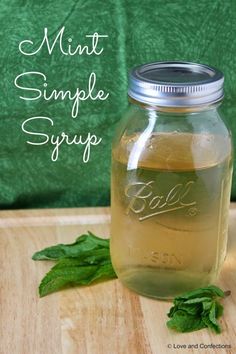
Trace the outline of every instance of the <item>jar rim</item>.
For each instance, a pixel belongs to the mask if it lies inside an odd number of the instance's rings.
[[[224,95],[223,91],[224,77],[223,73],[219,70],[213,67],[203,64],[179,61],[167,61],[165,62],[157,62],[145,64],[136,67],[130,72],[129,81],[129,86],[128,95],[135,100],[143,103],[167,107],[185,107],[198,106],[215,103],[222,100]]]

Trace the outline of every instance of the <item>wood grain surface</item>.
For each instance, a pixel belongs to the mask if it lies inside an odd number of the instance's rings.
[[[41,299],[38,296],[37,288],[41,279],[51,266],[52,262],[35,262],[30,259],[34,252],[50,245],[61,242],[67,243],[73,241],[77,235],[88,230],[105,237],[109,237],[109,225],[110,217],[108,208],[63,209],[11,211],[0,211],[0,354],[151,354],[174,353],[236,353],[235,319],[236,315],[235,305],[236,299],[236,277],[235,273],[236,263],[235,255],[236,249],[235,229],[236,225],[236,206],[232,205],[230,212],[229,248],[226,260],[218,283],[223,289],[232,291],[231,296],[224,300],[225,313],[220,322],[224,332],[219,335],[215,335],[206,330],[185,334],[179,334],[168,330],[165,324],[167,319],[166,314],[171,306],[170,302],[164,302],[146,298],[135,294],[122,286],[118,279],[87,287],[78,287],[58,292]],[[201,343],[207,345],[214,344],[231,345],[232,349],[196,349]],[[194,349],[179,347],[188,344],[196,345]]]

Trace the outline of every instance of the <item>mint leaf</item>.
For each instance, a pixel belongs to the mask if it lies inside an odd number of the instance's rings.
[[[224,297],[225,293],[219,288],[213,285],[209,285],[211,286],[196,289],[192,291],[187,292],[175,298],[175,301],[188,300],[203,297],[210,297],[212,298],[213,296]]]
[[[205,324],[203,323],[201,318],[194,315],[190,315],[184,311],[182,310],[177,310],[175,314],[172,319],[167,322],[167,326],[170,328],[175,330],[179,332],[188,332],[201,329],[205,327]]]
[[[94,282],[116,278],[116,274],[112,266],[110,254],[109,240],[100,238],[89,232],[78,237],[74,243],[68,244],[61,244],[46,248],[34,254],[32,258],[35,260],[53,260],[57,261],[56,265],[47,273],[40,283],[39,290],[40,297],[44,296],[48,294],[69,286],[82,285],[88,285]]]
[[[224,308],[223,308],[222,304],[221,304],[218,302],[216,302],[216,317],[217,319],[223,315]]]
[[[201,305],[199,304],[197,305],[193,304],[195,305],[190,304],[182,303],[177,307],[176,307],[175,311],[182,310],[186,312],[187,314],[191,315],[195,315],[199,312],[200,308]]]
[[[109,239],[103,239],[98,237],[94,235],[90,232],[87,233],[89,234],[85,234],[78,237],[74,243],[68,244],[59,244],[54,246],[48,247],[40,251],[35,253],[32,257],[33,260],[57,260],[62,258],[71,257],[77,257],[82,254],[86,251],[91,251],[96,249],[105,248],[109,250]]]
[[[210,286],[193,290],[176,297],[174,300],[174,306],[172,306],[167,316],[171,319],[167,323],[168,327],[175,330],[179,332],[189,332],[201,329],[206,327],[212,330],[216,333],[221,333],[221,329],[219,324],[217,320],[223,313],[223,306],[219,303],[218,299],[229,295],[229,291],[224,293],[220,288],[212,285]]]
[[[58,264],[49,271],[43,279],[39,287],[39,291],[40,297],[44,296],[61,289],[67,286],[84,285],[88,285],[95,281],[102,280],[106,280],[116,278],[116,275],[113,268],[111,263],[98,264],[94,265],[73,265],[74,261],[70,267],[69,264],[69,259],[67,264]]]
[[[207,301],[205,301],[202,303],[203,309],[203,311],[207,311],[206,312],[210,311],[212,304],[212,300],[211,299]]]
[[[74,266],[85,265],[91,265],[96,264],[94,265],[101,264],[110,263],[111,261],[109,249],[96,249],[98,250],[91,251],[87,251],[77,257],[68,258],[64,258],[60,259],[56,265],[53,267],[56,268],[64,267],[74,265]]]

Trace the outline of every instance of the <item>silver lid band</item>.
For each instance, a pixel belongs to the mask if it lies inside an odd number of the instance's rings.
[[[183,107],[196,106],[210,104],[220,101],[223,97],[223,89],[224,77],[221,71],[209,66],[205,65],[187,62],[157,62],[142,65],[133,69],[130,74],[129,89],[128,93],[131,98],[143,103],[167,107]]]

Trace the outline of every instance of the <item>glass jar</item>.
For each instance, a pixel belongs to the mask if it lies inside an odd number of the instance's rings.
[[[131,104],[120,124],[113,142],[112,157],[111,218],[111,254],[113,266],[119,278],[125,286],[143,295],[163,299],[171,298],[183,292],[215,282],[224,260],[226,252],[232,171],[232,145],[230,132],[223,121],[219,108],[223,95],[223,74],[215,68],[189,62],[157,62],[136,67],[130,74],[129,99]]]

